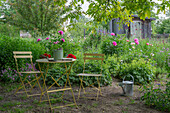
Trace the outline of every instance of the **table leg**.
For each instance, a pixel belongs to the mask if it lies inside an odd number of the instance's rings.
[[[48,99],[49,100],[49,95],[48,95],[47,91],[47,87],[45,81],[46,77],[49,67],[49,62],[47,65],[45,76],[43,76],[43,74],[41,70],[41,67],[39,63],[38,64],[39,68],[41,75],[42,73],[43,80],[43,90],[45,86],[45,92],[47,93]],[[40,97],[40,101],[38,102],[41,102],[42,97],[44,94],[44,92],[42,92]],[[51,105],[50,101],[48,102],[50,103],[50,108],[51,106]]]
[[[74,62],[73,61],[70,67],[69,72],[67,75],[67,80],[71,89],[72,94],[74,102],[76,107],[78,108],[77,104],[76,103],[76,102],[73,91],[71,86],[69,77],[72,66]]]

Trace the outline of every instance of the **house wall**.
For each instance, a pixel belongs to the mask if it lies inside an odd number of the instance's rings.
[[[117,17],[116,19],[112,19],[112,21],[110,21],[110,33],[112,33],[112,32],[116,34],[125,34],[125,25],[124,24],[120,25],[119,26],[119,22],[118,24],[119,20]]]
[[[142,26],[141,35],[142,38],[151,38],[151,31],[152,33],[151,28],[151,20],[150,19],[142,20],[139,18],[135,17],[134,16],[133,21],[141,21]],[[116,34],[126,34],[125,26],[126,27],[128,28],[127,25],[122,24],[121,27],[118,22],[119,22],[119,20],[117,17],[116,19],[112,19],[112,21],[110,21],[110,33],[113,32]],[[130,37],[130,32],[131,32],[130,28],[126,31],[128,31],[127,36]]]

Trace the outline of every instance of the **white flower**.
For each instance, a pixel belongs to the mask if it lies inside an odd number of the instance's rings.
[[[70,42],[74,41],[72,40],[74,39],[70,39]]]
[[[136,47],[132,46],[133,49],[136,49],[134,48]]]
[[[149,55],[154,56],[154,54],[152,53]]]
[[[135,45],[135,43],[131,43],[131,45]]]

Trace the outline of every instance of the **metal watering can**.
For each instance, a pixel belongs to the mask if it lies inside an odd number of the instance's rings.
[[[134,81],[134,77],[132,75],[127,75],[125,76],[124,77],[122,83],[118,84],[122,87],[123,93],[124,95],[129,96],[133,96],[133,89]],[[132,79],[132,81],[125,81],[125,78],[128,76],[130,76]]]

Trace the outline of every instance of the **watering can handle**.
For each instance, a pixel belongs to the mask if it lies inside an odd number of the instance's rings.
[[[134,78],[131,74],[130,76],[132,79],[134,84]],[[124,80],[125,79],[127,75],[125,77],[124,75],[123,82]]]

